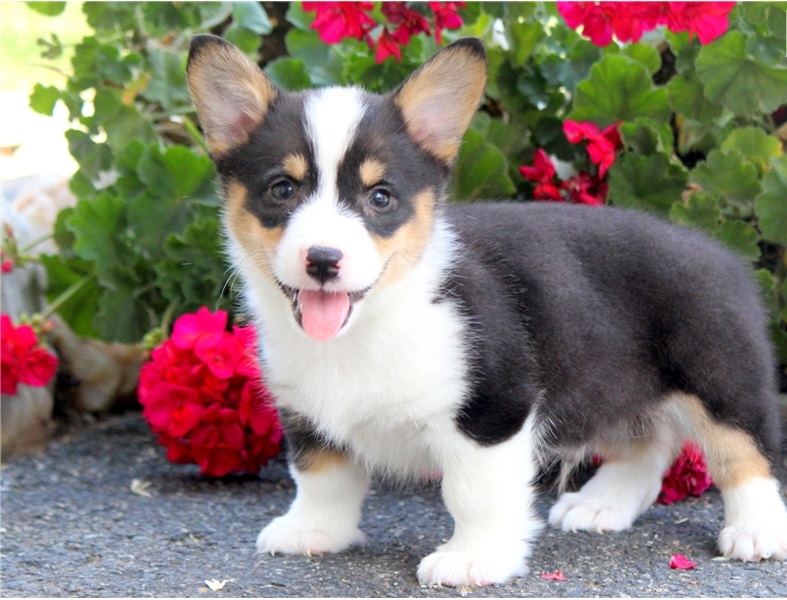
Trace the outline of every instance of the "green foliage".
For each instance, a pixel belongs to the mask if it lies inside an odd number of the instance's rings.
[[[526,201],[533,187],[517,173],[539,147],[579,171],[589,168],[584,147],[567,143],[561,127],[566,119],[590,121],[602,128],[617,122],[624,146],[608,174],[608,203],[654,212],[677,223],[705,230],[752,262],[772,312],[774,337],[783,363],[787,364],[787,165],[784,114],[775,112],[787,104],[784,3],[741,3],[730,13],[730,30],[706,46],[686,33],[655,31],[637,43],[597,47],[566,26],[552,3],[470,3],[462,10],[463,28],[442,33],[446,42],[468,34],[483,38],[490,63],[487,96],[462,145],[450,191],[461,202],[490,197]],[[75,126],[67,135],[70,149],[81,167],[70,182],[80,204],[59,216],[55,235],[62,253],[45,259],[53,293],[68,289],[86,277],[90,280],[61,311],[80,332],[115,339],[136,340],[168,316],[201,305],[232,307],[232,291],[222,259],[213,168],[205,153],[186,88],[184,66],[190,35],[206,31],[223,36],[263,63],[265,72],[281,87],[300,90],[323,85],[359,84],[376,93],[391,90],[438,49],[433,36],[417,35],[402,50],[402,60],[375,61],[374,52],[365,42],[350,38],[328,47],[311,27],[314,16],[294,2],[273,17],[256,2],[168,3],[84,3],[91,34],[76,46],[69,77],[64,86],[36,85],[30,106],[49,115],[59,101],[67,107]],[[44,58],[55,58],[63,49],[55,34],[41,43]],[[34,10],[55,15],[64,3],[35,3]],[[261,47],[284,50],[258,56]],[[413,3],[417,10],[429,14],[426,3]]]

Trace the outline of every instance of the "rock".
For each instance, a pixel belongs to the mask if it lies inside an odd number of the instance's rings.
[[[53,320],[55,325],[49,336],[61,359],[61,369],[70,375],[77,384],[69,394],[69,399],[75,408],[89,412],[105,412],[122,407],[117,404],[133,401],[141,367],[148,358],[148,353],[142,346],[103,342],[99,340],[77,337],[59,316],[54,316]]]

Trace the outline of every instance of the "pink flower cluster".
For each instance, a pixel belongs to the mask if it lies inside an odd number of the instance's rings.
[[[422,33],[431,36],[431,25],[429,19],[409,6],[406,2],[383,2],[381,10],[388,23],[378,23],[369,14],[374,8],[373,2],[302,2],[304,11],[317,13],[311,28],[317,31],[324,42],[328,44],[335,44],[346,38],[352,38],[366,41],[371,48],[375,48],[375,61],[381,63],[391,55],[401,61],[401,47],[408,45],[412,36]],[[442,43],[442,30],[459,28],[462,24],[462,20],[458,13],[458,8],[464,6],[465,2],[428,2],[427,4],[432,13],[435,38],[438,44]],[[382,28],[376,38],[371,33],[381,25]]]
[[[664,477],[661,492],[658,499],[659,503],[668,505],[690,496],[699,496],[712,485],[712,481],[708,473],[705,459],[701,449],[690,441],[683,445],[681,454]]]
[[[604,179],[608,170],[614,162],[618,151],[622,146],[618,129],[619,123],[613,124],[602,131],[594,124],[586,122],[565,121],[563,128],[564,134],[569,142],[575,144],[587,141],[586,149],[590,162],[597,166],[596,175],[584,170],[567,180],[558,182],[556,178],[556,170],[552,161],[542,148],[535,151],[533,166],[521,166],[519,170],[522,176],[535,184],[533,194],[535,200],[568,201],[576,203],[595,205],[605,204],[608,187]]]
[[[255,473],[279,452],[282,430],[270,395],[263,383],[255,358],[257,345],[252,327],[233,327],[231,332],[227,330],[227,313],[223,311],[212,313],[204,306],[194,314],[183,315],[175,322],[172,336],[152,352],[151,359],[141,370],[138,394],[145,418],[161,444],[167,448],[167,456],[172,462],[198,464],[203,475],[222,476],[235,472]]]
[[[14,395],[18,393],[18,384],[22,384],[38,387],[46,386],[55,375],[58,363],[58,359],[41,346],[35,330],[29,325],[24,325],[15,326],[8,315],[4,314],[0,316],[0,393]]]
[[[673,32],[689,31],[690,38],[696,34],[702,44],[707,44],[722,35],[728,29],[728,15],[736,2],[557,2],[557,8],[569,27],[576,29],[582,26],[582,35],[598,46],[605,46],[611,43],[614,37],[621,42],[637,42],[644,33],[663,25]]]

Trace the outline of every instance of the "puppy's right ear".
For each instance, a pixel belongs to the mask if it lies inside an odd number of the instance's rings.
[[[188,84],[211,154],[215,158],[248,141],[251,134],[262,122],[271,104],[278,94],[276,87],[252,60],[235,46],[218,37],[210,35],[196,35],[192,40],[187,65]]]

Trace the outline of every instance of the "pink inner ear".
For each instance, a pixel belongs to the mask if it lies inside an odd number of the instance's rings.
[[[230,139],[227,141],[243,141],[247,140],[252,132],[256,129],[258,122],[250,116],[244,112],[240,112],[236,118],[228,125],[227,134]]]

